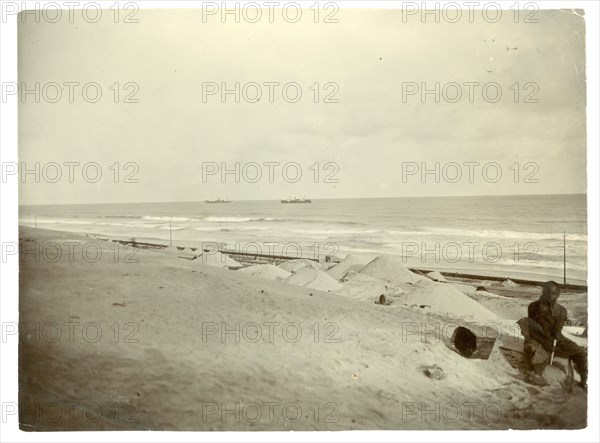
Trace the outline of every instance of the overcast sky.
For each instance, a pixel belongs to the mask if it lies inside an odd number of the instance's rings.
[[[480,15],[454,23],[421,22],[418,18],[403,19],[400,11],[339,10],[336,24],[314,23],[312,12],[305,10],[299,23],[287,23],[277,12],[273,24],[265,17],[257,23],[222,22],[216,15],[204,23],[200,10],[149,10],[137,12],[138,23],[116,23],[107,10],[98,23],[87,23],[76,13],[74,22],[37,23],[31,18],[19,27],[19,80],[32,90],[35,83],[95,82],[102,88],[102,99],[92,104],[82,98],[81,86],[75,86],[74,103],[69,103],[67,87],[56,104],[28,95],[19,108],[19,159],[32,169],[34,163],[97,162],[104,172],[98,183],[85,183],[78,167],[70,184],[66,165],[59,183],[36,182],[31,174],[20,187],[20,204],[69,203],[93,203],[202,200],[219,196],[234,199],[274,199],[297,195],[315,198],[384,197],[455,195],[578,193],[586,191],[585,78],[585,26],[583,17],[573,12],[546,11],[537,13],[538,23],[516,23],[506,11],[499,23],[487,23]],[[269,183],[269,167],[262,165],[263,178],[254,184],[230,174],[223,184],[219,174],[209,176],[203,184],[203,164],[209,161],[232,168],[252,163],[277,162],[273,183]],[[470,184],[468,167],[462,166],[463,177],[454,184],[430,174],[423,184],[419,174],[403,177],[403,162],[432,167],[436,164],[479,162]],[[262,100],[253,104],[229,94],[224,104],[219,93],[203,99],[203,82],[226,83],[229,88],[255,81],[262,86]],[[442,86],[452,82],[462,85],[463,97],[456,104],[431,96],[422,104],[419,92],[403,101],[403,84],[414,83],[432,88],[437,81]],[[279,85],[270,104],[266,82],[298,83],[303,93],[298,103],[287,103]],[[496,103],[487,102],[479,85],[470,104],[467,82],[499,84],[503,97]],[[492,162],[499,164],[503,177],[493,184],[485,181],[481,167]],[[281,167],[290,161],[299,164],[303,177],[293,184],[294,168],[285,180]],[[138,164],[137,183],[123,183],[127,161]],[[138,84],[137,103],[124,103],[126,82]],[[337,84],[336,103],[322,103],[334,87],[323,88],[329,82]],[[120,85],[119,103],[114,103],[114,91],[109,88],[117,81]],[[119,183],[114,183],[114,162],[121,164]],[[314,87],[318,81],[320,88],[319,103],[314,103]],[[456,168],[446,167],[447,178],[454,180]],[[247,178],[254,179],[256,168],[246,167]],[[523,103],[530,92],[539,103]],[[319,163],[318,184],[314,179],[314,164]],[[329,173],[338,183],[323,183]],[[521,169],[515,184],[515,161]],[[515,104],[515,82],[521,91]],[[523,183],[528,175],[539,183]],[[456,90],[449,88],[448,97],[453,100]],[[248,98],[255,96],[255,89],[248,88]],[[56,91],[46,88],[50,100]],[[490,100],[496,94],[488,88]],[[54,170],[45,169],[51,179]],[[487,177],[493,179],[494,167]]]

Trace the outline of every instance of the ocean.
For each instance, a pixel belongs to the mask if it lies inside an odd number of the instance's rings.
[[[481,274],[518,277],[527,276],[548,277],[563,282],[563,240],[566,245],[567,282],[582,283],[587,280],[587,211],[586,194],[569,195],[494,196],[363,199],[332,199],[314,200],[309,204],[282,204],[278,201],[234,201],[228,204],[208,204],[204,202],[20,206],[20,225],[65,231],[100,234],[114,237],[135,238],[139,241],[159,241],[184,246],[208,242],[225,243],[228,248],[240,251],[311,257],[334,254],[342,257],[348,253],[369,255],[392,254],[402,256],[407,265],[425,269],[460,270]]]

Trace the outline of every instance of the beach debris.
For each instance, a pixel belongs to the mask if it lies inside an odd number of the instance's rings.
[[[358,377],[359,376],[355,373],[353,373],[353,379],[357,379]]]
[[[432,379],[440,380],[446,377],[446,376],[442,368],[436,364],[432,364],[434,365],[425,366],[421,366],[419,369],[423,372],[423,374]]]
[[[375,302],[376,304],[385,305],[389,305],[394,301],[386,297],[385,294],[381,294],[377,300]]]
[[[308,266],[304,266],[288,277],[285,281],[286,283],[310,288],[322,291],[334,291],[343,287],[339,282],[320,270],[312,268]]]
[[[483,286],[478,286],[476,289],[476,291],[479,291],[488,292],[486,288]]]
[[[497,337],[491,337],[487,334],[487,330],[476,331],[477,335],[473,330],[463,326],[459,326],[454,332],[452,336],[451,341],[454,350],[465,358],[488,359],[494,346]]]
[[[116,302],[111,305],[116,306],[126,307],[126,304],[122,303],[118,303]]]
[[[428,275],[426,276],[435,281],[441,282],[445,282],[447,281],[443,275],[438,271],[434,271],[427,274]]]
[[[407,283],[414,284],[420,281],[428,280],[426,277],[415,274],[405,267],[400,257],[388,256],[382,256],[377,257],[360,269],[360,273],[371,277],[376,278],[390,282],[400,284],[405,284]]]

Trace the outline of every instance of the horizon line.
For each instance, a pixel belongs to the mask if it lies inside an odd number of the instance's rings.
[[[563,193],[541,194],[499,194],[477,195],[455,195],[439,196],[435,195],[419,196],[402,196],[380,197],[349,197],[327,198],[309,198],[312,200],[353,200],[376,199],[399,199],[438,198],[465,198],[488,197],[518,197],[549,196],[587,195],[587,191],[582,193]],[[205,200],[181,200],[177,201],[138,201],[103,203],[53,203],[31,204],[18,204],[19,207],[38,206],[43,206],[70,205],[74,206],[79,205],[120,205],[170,203],[205,203]],[[268,199],[248,199],[230,200],[232,202],[272,201],[279,201],[279,198],[270,198]]]

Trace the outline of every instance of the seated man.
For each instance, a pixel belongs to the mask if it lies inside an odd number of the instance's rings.
[[[574,362],[575,370],[579,373],[581,380],[579,384],[582,388],[587,389],[587,351],[562,335],[562,329],[567,317],[567,310],[556,302],[560,295],[560,286],[552,280],[543,284],[542,293],[539,299],[528,306],[528,317],[520,320],[519,324],[525,339],[525,344],[524,348],[529,368],[528,369],[539,376],[550,361],[550,355],[554,352],[554,357],[569,358]]]

